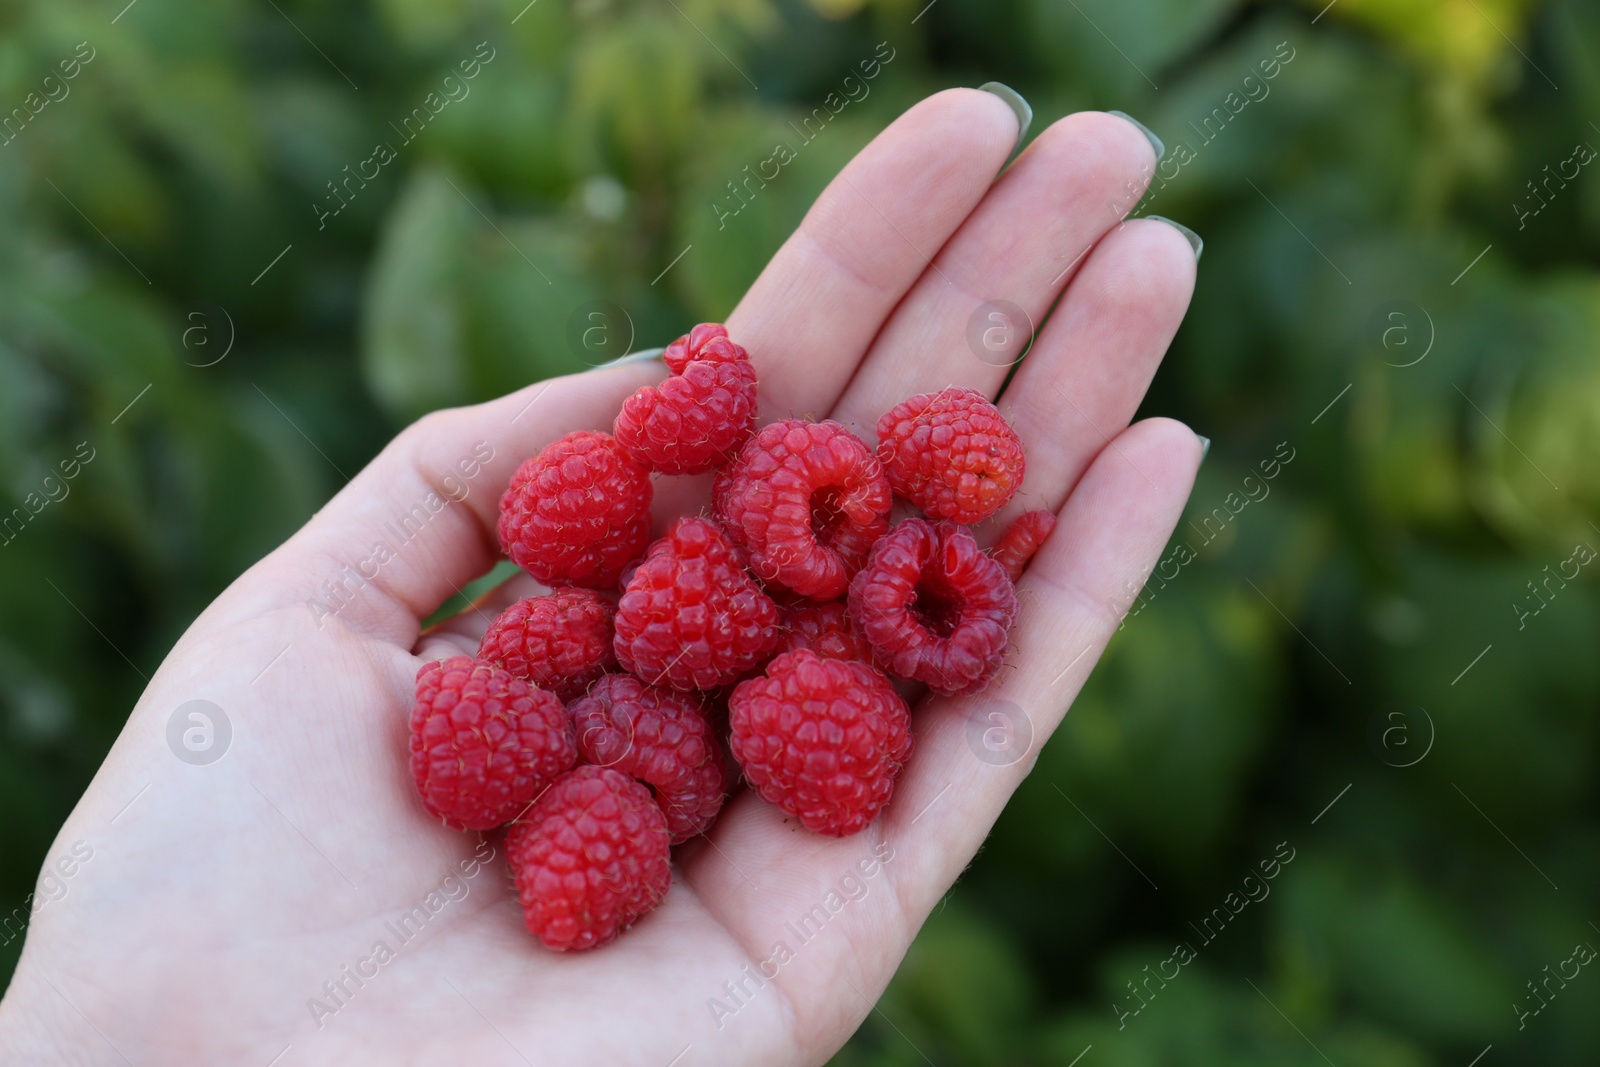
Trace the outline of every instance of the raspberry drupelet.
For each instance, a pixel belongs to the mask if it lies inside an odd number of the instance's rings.
[[[936,693],[951,695],[979,690],[990,681],[1003,662],[1010,630],[1019,610],[1014,588],[1002,565],[984,553],[965,528],[918,519],[904,520],[874,546],[865,566],[852,582],[849,599],[850,615],[873,649],[876,661],[895,676],[925,683]]]
[[[677,519],[662,538],[651,545],[644,561],[633,572],[621,596],[616,613],[614,647],[620,665],[647,683],[682,689],[710,689],[733,681],[765,659],[776,640],[777,608],[742,567],[731,544],[714,523],[694,516]]]
[[[464,656],[426,663],[416,675],[416,698],[410,718],[410,767],[425,809],[450,827],[467,830],[489,830],[508,822],[556,777],[576,764],[577,754],[571,723],[559,700],[499,667]]]
[[[664,359],[673,375],[657,386],[642,387],[625,401],[612,429],[620,446],[650,469],[669,476],[702,473],[722,464],[754,432],[757,413],[757,377],[746,350],[730,341],[725,328],[717,324],[702,324],[667,348]]]
[[[575,585],[601,589],[615,585],[622,569],[648,545],[652,488],[648,471],[622,449],[609,434],[579,430],[562,437],[522,464],[502,497],[498,531],[501,546],[512,561],[546,585]]]
[[[746,443],[731,463],[718,474],[713,487],[713,509],[736,545],[748,552],[750,569],[764,582],[774,583],[803,596],[827,601],[841,596],[872,545],[887,529],[892,493],[880,465],[868,447],[838,422],[788,419],[766,426]]]
[[[549,948],[560,951],[589,949],[607,943],[663,900],[671,881],[668,833],[665,818],[646,787],[610,767],[581,766],[565,774],[548,789],[506,835],[506,851],[527,928]]]
[[[730,697],[731,746],[748,779],[764,799],[796,818],[810,831],[844,837],[864,829],[890,800],[895,780],[910,755],[909,711],[889,680],[874,667],[858,662],[826,658],[804,648],[773,659],[763,676],[742,682]]]
[[[991,557],[1000,563],[1013,583],[1017,582],[1030,561],[1056,526],[1056,514],[1047,510],[1034,510],[1019,516],[1006,530],[990,550]]]
[[[877,423],[878,455],[895,492],[924,511],[931,518],[972,525],[994,514],[1012,498],[1024,479],[1024,456],[1020,440],[992,403],[976,390],[952,387],[936,393],[913,396],[886,413]]]
[[[871,648],[849,617],[846,601],[841,600],[822,603],[804,601],[780,607],[779,640],[775,650],[777,654],[808,648],[827,658],[854,660],[866,663],[873,663]]]
[[[587,764],[614,768],[651,788],[666,820],[672,844],[680,843],[708,829],[723,804],[728,786],[718,742],[698,696],[651,686],[627,674],[609,674],[597,681],[584,696],[570,706],[580,759]]]
[[[579,696],[615,662],[612,626],[613,607],[605,598],[589,589],[558,589],[549,594],[517,601],[495,618],[481,640],[477,658],[500,665],[512,673],[568,702]]]
[[[732,341],[726,326],[716,323],[704,323],[694,326],[689,333],[677,339],[664,349],[662,358],[669,370],[680,375],[690,363],[700,361],[720,363],[749,362],[749,353],[745,348]]]

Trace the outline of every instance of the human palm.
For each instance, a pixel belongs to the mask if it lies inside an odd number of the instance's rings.
[[[1022,611],[1001,676],[981,695],[922,699],[913,713],[916,750],[886,811],[863,833],[843,840],[812,835],[746,790],[732,799],[710,833],[679,848],[666,901],[613,944],[589,953],[552,954],[524,931],[497,835],[459,835],[424,815],[407,770],[406,719],[415,671],[424,660],[472,650],[497,605],[537,589],[523,576],[447,624],[423,634],[419,621],[494,563],[497,496],[520,461],[569,430],[606,428],[623,398],[665,373],[657,363],[630,362],[538,384],[479,407],[438,412],[407,429],[289,541],[242,576],[199,617],[164,661],[53,847],[47,871],[84,841],[64,895],[39,909],[0,1013],[0,1058],[9,1063],[255,1064],[795,1064],[824,1062],[869,1014],[923,920],[968,862],[1080,687],[1174,526],[1203,453],[1191,431],[1165,419],[1128,424],[1189,300],[1196,259],[1182,234],[1159,221],[1119,222],[1151,171],[1152,147],[1134,125],[1098,112],[1059,121],[996,180],[1019,134],[1014,114],[992,94],[952,89],[911,108],[840,173],[727,321],[760,371],[762,417],[833,417],[870,439],[875,417],[909,394],[960,384],[993,394],[1028,449],[1026,484],[994,526],[1035,507],[1058,511],[1059,525],[1019,584]],[[234,735],[224,758],[200,767],[174,758],[167,729],[176,708],[197,699],[222,708]],[[1027,333],[969,339],[972,321],[989,330],[985,299],[1007,300],[1043,329],[1013,372]],[[704,481],[677,480],[658,491],[657,518],[700,507]]]

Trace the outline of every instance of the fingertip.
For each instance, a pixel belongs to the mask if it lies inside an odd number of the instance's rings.
[[[1129,124],[1139,131],[1151,148],[1154,158],[1153,162],[1158,162],[1164,157],[1166,150],[1163,140],[1150,128],[1128,113],[1118,110],[1111,110],[1106,113]]]
[[[1197,264],[1202,257],[1205,243],[1203,238],[1194,230],[1183,224],[1164,216],[1154,215],[1149,215],[1145,218],[1164,223],[1182,235],[1191,248],[1195,260]]]
[[[1149,453],[1168,469],[1192,483],[1209,449],[1210,439],[1198,434],[1184,422],[1169,417],[1155,416],[1136,422],[1124,432],[1125,447]]]
[[[1031,104],[1019,93],[1006,84],[996,81],[990,81],[977,88],[998,97],[1012,110],[1017,119],[1019,128],[1015,141],[1013,151],[1020,146],[1031,126],[1033,119],[1033,110]]]
[[[898,122],[914,123],[919,129],[917,135],[949,142],[951,152],[975,151],[985,158],[994,157],[996,172],[1003,165],[1026,132],[1022,127],[1020,113],[1001,95],[991,90],[956,87],[935,93],[912,106]]]
[[[1125,308],[1136,314],[1158,312],[1163,319],[1174,313],[1178,321],[1187,309],[1196,282],[1198,262],[1194,249],[1182,232],[1164,220],[1141,218],[1129,220],[1113,231],[1091,255],[1095,262],[1095,270],[1081,272],[1076,282],[1083,286],[1082,293],[1092,287],[1104,306]]]

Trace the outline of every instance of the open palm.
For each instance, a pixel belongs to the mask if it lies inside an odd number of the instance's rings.
[[[634,362],[534,385],[489,404],[432,414],[405,431],[287,543],[241,577],[198,618],[164,662],[51,850],[49,903],[38,910],[0,1016],[0,1059],[7,1063],[210,1064],[795,1064],[824,1062],[868,1015],[925,917],[969,861],[1092,668],[1176,522],[1203,451],[1195,434],[1174,421],[1129,422],[1188,304],[1196,257],[1181,232],[1156,220],[1119,224],[1153,166],[1152,146],[1134,125],[1104,113],[1080,113],[1053,125],[996,181],[1020,131],[1012,110],[991,93],[955,89],[920,102],[840,173],[727,321],[760,371],[762,417],[833,417],[869,439],[877,416],[907,395],[959,384],[992,394],[1028,449],[1026,485],[997,523],[1036,507],[1059,511],[1058,527],[1018,586],[1023,609],[1002,674],[978,696],[924,699],[914,711],[915,754],[879,820],[851,839],[812,836],[746,790],[733,798],[709,835],[679,848],[666,902],[615,943],[587,954],[549,953],[524,931],[496,836],[459,835],[424,814],[407,771],[406,722],[414,676],[423,660],[474,649],[493,605],[423,635],[418,622],[494,563],[497,497],[519,462],[569,430],[607,428],[623,397],[664,375],[659,364]],[[221,708],[233,735],[223,759],[201,766],[175,758],[168,725],[179,707],[200,699]],[[1027,333],[969,335],[992,327],[985,301],[1006,301],[1042,327],[1014,372]],[[658,511],[698,508],[663,484]],[[536,589],[518,579],[494,603]]]

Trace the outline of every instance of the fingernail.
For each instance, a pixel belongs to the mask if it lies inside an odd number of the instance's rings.
[[[659,360],[665,349],[659,347],[628,354],[611,361],[596,365],[589,369],[602,369],[631,364]]]
[[[1158,162],[1165,158],[1166,151],[1163,141],[1149,128],[1131,116],[1124,112],[1112,110],[1107,113],[1118,117],[1130,123],[1136,127],[1147,137],[1154,149]]]
[[[998,97],[1012,109],[1016,116],[1019,128],[1013,149],[1013,153],[1020,147],[1031,125],[1033,114],[1031,106],[1020,94],[1005,84],[992,80],[978,88],[982,91],[988,92]]]
[[[1204,241],[1195,231],[1166,217],[1151,215],[1145,217],[1166,223],[1176,229],[1185,236],[1193,248],[1196,261],[1200,260],[1204,246]]]
[[[1203,435],[1195,434],[1200,442],[1202,451],[1202,462],[1204,461],[1209,452],[1211,445],[1211,439]]]

